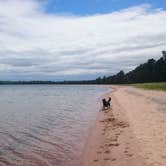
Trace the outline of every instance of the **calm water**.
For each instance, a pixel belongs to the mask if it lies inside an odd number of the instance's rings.
[[[5,85],[0,87],[0,165],[25,166],[80,166],[80,158],[87,135],[89,127],[93,122],[100,107],[98,100],[100,96],[108,90],[108,87],[104,86],[83,86],[45,85]]]

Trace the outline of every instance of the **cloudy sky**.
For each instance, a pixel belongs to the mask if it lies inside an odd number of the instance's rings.
[[[116,74],[119,70],[127,71],[131,70],[141,63],[145,62],[148,58],[160,58],[162,50],[166,50],[166,5],[165,0],[76,0],[0,0],[0,80],[68,80],[93,79],[99,76]]]

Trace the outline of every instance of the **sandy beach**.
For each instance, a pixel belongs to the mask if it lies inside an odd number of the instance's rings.
[[[105,96],[112,96],[112,108],[106,112],[102,111],[99,113],[94,126],[88,139],[83,158],[83,166],[166,166],[166,134],[165,130],[166,124],[166,92],[160,91],[156,91],[144,90],[131,87],[124,86],[113,86],[114,91],[110,93]]]

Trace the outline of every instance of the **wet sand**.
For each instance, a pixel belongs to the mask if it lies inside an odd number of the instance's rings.
[[[153,91],[145,90],[129,87],[113,86],[114,91],[106,96],[112,96],[112,108],[106,112],[102,111],[99,114],[97,118],[94,126],[88,140],[85,150],[83,158],[83,166],[166,166],[166,131],[165,133],[166,125],[166,92],[158,91]]]

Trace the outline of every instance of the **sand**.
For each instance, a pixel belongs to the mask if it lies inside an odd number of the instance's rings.
[[[83,166],[166,166],[166,92],[145,90],[124,86],[113,86],[114,91],[106,96],[112,96],[112,108],[106,112],[102,111],[99,114],[93,127],[86,146],[83,158]]]

